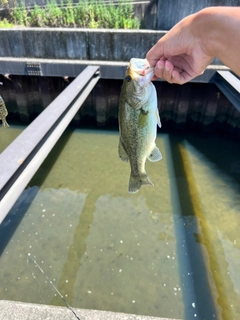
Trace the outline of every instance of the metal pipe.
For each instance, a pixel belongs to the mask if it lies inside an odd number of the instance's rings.
[[[93,78],[91,77],[98,71],[98,67],[87,67],[38,117],[33,121],[13,143],[6,148],[0,156],[0,167],[3,168],[0,180],[0,223],[1,223],[26,186],[47,156],[66,128],[72,119],[100,78],[99,74]]]

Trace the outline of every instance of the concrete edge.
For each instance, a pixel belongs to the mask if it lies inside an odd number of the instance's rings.
[[[73,314],[71,310],[66,307],[61,307],[44,305],[11,301],[5,300],[0,300],[0,320],[42,320],[40,319],[49,320],[73,320],[78,318],[82,320],[178,320],[180,319],[167,318],[163,318],[147,316],[143,316],[131,314],[103,311],[83,309],[74,309],[75,314],[76,312],[77,317]]]
[[[164,34],[168,32],[168,30],[164,30],[144,29],[118,29],[96,28],[90,29],[92,28],[80,28],[52,27],[30,27],[14,26],[16,27],[8,28],[0,28],[0,32],[9,33],[22,31],[20,32],[49,32],[51,33],[55,31],[58,32],[65,32],[69,33],[73,32],[78,33],[84,33],[93,32],[97,33],[126,34]]]
[[[26,66],[27,64],[36,63],[40,65],[41,71],[41,76],[63,76],[76,77],[87,66],[92,65],[96,66],[100,66],[101,74],[101,79],[118,79],[122,80],[127,66],[128,66],[129,62],[117,61],[88,60],[60,59],[51,59],[29,58],[0,57],[0,74],[25,75],[29,75]],[[223,65],[209,65],[203,74],[195,78],[190,82],[208,82],[217,70],[228,70],[230,69]]]

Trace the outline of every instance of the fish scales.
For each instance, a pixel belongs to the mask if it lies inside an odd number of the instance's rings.
[[[157,124],[161,127],[160,119],[157,107],[157,97],[155,88],[151,81],[153,74],[153,69],[150,69],[146,59],[136,59],[132,58],[126,71],[120,95],[119,112],[119,127],[120,135],[118,151],[121,160],[130,162],[131,172],[129,182],[129,192],[134,193],[138,192],[142,185],[153,185],[145,170],[145,166],[146,158],[153,162],[161,160],[162,156],[160,151],[156,146],[155,142],[157,130]]]
[[[126,114],[125,118],[128,120],[122,124],[122,142],[129,157],[131,161],[130,163],[133,175],[137,175],[139,171],[139,168],[143,166],[143,160],[141,155],[145,153],[147,148],[149,148],[149,144],[147,140],[148,136],[152,132],[149,130],[151,123],[152,118],[144,114],[143,114],[141,110],[131,110],[132,106],[125,105]]]
[[[1,95],[0,96],[0,120],[2,120],[2,125],[4,128],[9,127],[8,122],[7,124],[6,118],[8,114],[7,107],[6,109],[5,103]]]

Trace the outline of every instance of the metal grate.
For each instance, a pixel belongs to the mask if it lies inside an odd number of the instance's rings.
[[[33,75],[40,76],[42,75],[41,64],[39,63],[35,63],[27,62],[26,65],[26,69],[27,75]]]

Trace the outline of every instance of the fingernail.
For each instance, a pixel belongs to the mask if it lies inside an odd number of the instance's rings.
[[[164,68],[164,65],[159,61],[157,64],[157,68],[161,70],[165,69]]]
[[[166,63],[165,65],[165,70],[168,71],[171,69],[169,67]]]

